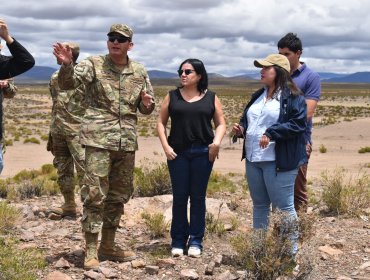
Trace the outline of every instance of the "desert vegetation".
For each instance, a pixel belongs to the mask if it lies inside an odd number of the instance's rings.
[[[289,244],[275,231],[279,226],[279,213],[272,213],[270,226],[264,233],[252,231],[246,218],[252,211],[247,185],[243,174],[213,170],[208,186],[207,197],[221,200],[219,207],[214,213],[206,212],[206,242],[217,244],[215,252],[226,252],[231,255],[230,259],[224,261],[229,269],[246,271],[249,279],[275,279],[279,277],[288,277],[283,279],[306,279],[317,264],[307,260],[313,260],[318,254],[309,249],[318,230],[315,225],[330,217],[335,217],[341,220],[351,219],[358,222],[369,216],[370,194],[370,183],[368,174],[369,162],[368,158],[361,163],[364,169],[355,176],[340,167],[333,172],[325,171],[317,178],[309,180],[310,212],[300,214],[301,249],[297,259],[299,267],[290,259],[284,257]],[[15,237],[19,235],[16,225],[21,213],[11,204],[20,202],[25,203],[31,199],[59,196],[56,171],[50,163],[34,170],[23,170],[14,176],[0,180],[0,279],[38,279],[35,273],[48,269],[44,259],[44,252],[39,250],[18,250],[22,242]],[[6,144],[11,145],[45,145],[48,135],[50,120],[51,100],[46,85],[34,86],[21,85],[19,93],[15,99],[7,100],[5,114]],[[315,115],[314,126],[318,128],[343,122],[352,122],[359,119],[370,117],[370,91],[366,85],[348,85],[324,84],[322,99]],[[133,245],[144,242],[157,245],[144,252],[142,256],[150,264],[155,264],[158,259],[169,257],[169,225],[162,212],[148,212],[142,211],[138,226],[144,226],[142,238],[130,237],[129,242]],[[136,165],[134,180],[135,189],[134,198],[150,197],[171,194],[171,184],[166,164],[162,155],[156,155],[159,160],[154,161],[147,159]],[[245,105],[254,91],[261,86],[258,82],[236,82],[232,84],[211,82],[211,89],[217,93],[222,103],[229,131],[233,123],[238,122]],[[167,92],[174,87],[159,83],[155,85],[156,101],[157,106],[152,117],[139,116],[139,137],[156,137],[156,119],[161,101]],[[333,153],[333,146],[319,142],[314,144],[321,156]],[[365,158],[370,151],[367,145],[358,145],[354,144],[357,150],[353,153]],[[225,205],[233,214],[232,218],[221,219]],[[235,149],[230,144],[225,149]],[[26,277],[22,269],[29,271]],[[32,255],[34,263],[29,260]],[[15,257],[9,259],[6,255]]]

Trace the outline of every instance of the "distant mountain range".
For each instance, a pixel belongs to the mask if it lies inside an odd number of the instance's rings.
[[[326,72],[320,72],[319,74],[323,82],[334,83],[370,83],[370,72],[358,72],[351,74],[342,74]],[[35,83],[47,83],[53,73],[57,70],[56,68],[41,66],[36,66],[32,68],[32,69],[25,73],[16,77],[16,83],[22,84]],[[209,73],[209,77],[211,80],[226,81],[226,80],[231,83],[234,80],[239,80],[243,79],[250,80],[260,80],[260,73],[256,71],[248,73],[236,75],[231,77],[227,77],[217,73]],[[148,73],[151,79],[177,79],[178,77],[177,73],[169,72],[158,70],[149,70]]]

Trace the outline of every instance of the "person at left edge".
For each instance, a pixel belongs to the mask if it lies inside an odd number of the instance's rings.
[[[54,44],[54,55],[63,62],[58,77],[58,82],[61,89],[68,90],[76,88],[82,83],[86,86],[85,91],[87,98],[87,108],[83,119],[80,136],[80,141],[85,147],[85,174],[81,190],[83,205],[82,229],[85,234],[86,250],[84,265],[85,269],[99,269],[99,260],[122,261],[129,261],[136,257],[133,252],[120,248],[115,241],[116,233],[124,207],[124,203],[128,203],[133,191],[133,175],[135,159],[135,152],[138,148],[137,139],[137,111],[148,115],[155,109],[154,94],[147,72],[142,64],[130,59],[127,54],[133,47],[133,30],[125,24],[113,24],[108,32],[107,45],[109,54],[89,57],[73,67],[70,51],[60,43]],[[98,251],[97,248],[99,231],[102,231],[101,242]]]
[[[23,73],[27,71],[33,67],[35,63],[35,61],[32,55],[16,40],[10,36],[6,22],[0,18],[0,37],[5,41],[8,48],[12,56],[5,56],[0,54],[0,80],[8,79]]]

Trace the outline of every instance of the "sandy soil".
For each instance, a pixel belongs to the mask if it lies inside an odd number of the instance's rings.
[[[370,164],[370,153],[359,154],[358,150],[362,147],[370,146],[370,118],[365,119],[360,119],[350,122],[343,122],[336,124],[314,129],[313,137],[314,147],[309,166],[309,177],[312,178],[319,176],[324,169],[332,170],[338,167],[345,167],[350,173],[355,174],[366,164]],[[4,157],[5,166],[0,178],[4,178],[13,176],[20,171],[24,169],[39,169],[43,164],[52,163],[52,154],[46,151],[46,142],[42,142],[40,145],[34,144],[23,144],[19,142],[15,142],[14,146],[8,146]],[[231,172],[244,174],[244,162],[240,161],[241,155],[242,143],[231,144],[228,135],[223,140],[222,148],[219,159],[215,163],[214,170],[225,173]],[[164,161],[165,159],[158,137],[149,137],[147,138],[139,138],[139,150],[136,155],[137,165],[141,165],[141,161],[149,159],[155,161]],[[320,153],[319,150],[320,145],[324,145],[327,149],[327,153]],[[370,173],[369,168],[363,168],[363,171]]]

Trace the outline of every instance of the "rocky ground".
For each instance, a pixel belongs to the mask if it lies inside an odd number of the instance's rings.
[[[83,270],[83,259],[84,255],[83,238],[80,228],[80,216],[76,220],[60,219],[48,216],[47,211],[48,207],[60,205],[61,197],[44,197],[27,200],[15,205],[22,210],[23,216],[17,227],[17,233],[22,241],[20,248],[34,247],[42,250],[48,263],[46,269],[38,272],[39,279],[55,280],[80,279],[227,279],[247,279],[242,268],[233,261],[234,251],[230,244],[230,238],[236,234],[246,231],[250,227],[251,217],[250,201],[248,195],[238,195],[238,199],[226,195],[219,199],[207,199],[207,210],[217,216],[221,205],[220,218],[227,228],[232,229],[227,225],[233,219],[238,220],[238,227],[219,236],[215,235],[207,235],[205,241],[205,250],[200,258],[191,258],[186,256],[175,258],[170,257],[169,236],[167,232],[164,238],[152,239],[140,214],[143,211],[163,213],[168,221],[171,215],[171,195],[148,198],[134,198],[125,206],[125,214],[122,220],[118,235],[118,243],[135,251],[138,257],[136,260],[124,263],[102,262],[99,271],[95,272],[91,271],[87,272]],[[307,258],[313,266],[313,270],[307,279],[370,279],[370,230],[369,215],[358,218],[348,218],[327,216],[319,212],[318,208],[309,210],[317,213],[317,219],[315,223],[315,233],[312,239],[306,243],[301,251],[298,263]]]

